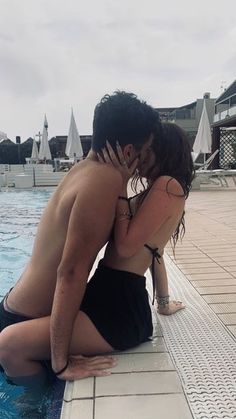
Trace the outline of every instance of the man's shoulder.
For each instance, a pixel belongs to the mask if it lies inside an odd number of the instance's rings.
[[[90,178],[96,179],[98,181],[100,180],[108,182],[115,181],[121,183],[122,181],[122,176],[120,172],[113,166],[109,164],[102,164],[98,162],[94,162],[94,163],[90,168],[89,174]]]
[[[89,195],[91,197],[88,199],[95,199],[96,201],[98,195],[108,197],[112,199],[113,195],[119,194],[120,189],[122,185],[122,178],[121,174],[117,169],[110,165],[92,161],[87,164],[76,173],[76,177],[71,181],[72,188],[76,195],[76,201],[81,201],[82,198],[87,199]]]

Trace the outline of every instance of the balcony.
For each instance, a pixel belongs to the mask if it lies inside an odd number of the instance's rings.
[[[218,122],[234,116],[236,116],[236,106],[233,106],[227,110],[220,112],[214,115],[214,122]]]

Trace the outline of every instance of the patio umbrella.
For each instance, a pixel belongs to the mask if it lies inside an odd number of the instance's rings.
[[[202,114],[200,120],[196,137],[193,145],[193,149],[194,153],[196,153],[200,154],[200,153],[204,154],[204,160],[205,158],[205,154],[210,153],[211,153],[212,139],[211,133],[211,129],[208,116],[205,101],[204,99]]]
[[[39,152],[39,159],[42,160],[50,160],[52,159],[49,145],[48,140],[48,133],[47,128],[48,130],[48,125],[46,115],[45,116],[43,130],[42,138],[41,140]]]
[[[66,147],[65,151],[66,155],[70,158],[73,158],[79,160],[83,158],[83,151],[81,142],[80,138],[76,124],[73,113],[73,108],[71,111],[71,117],[69,131],[67,139]]]
[[[40,159],[39,158],[39,156],[37,144],[35,138],[33,140],[32,151],[31,155],[31,159],[36,160]]]

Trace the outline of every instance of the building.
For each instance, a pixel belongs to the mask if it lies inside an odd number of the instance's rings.
[[[211,98],[209,91],[203,95],[203,98],[197,100],[189,104],[180,107],[162,108],[155,108],[158,110],[161,120],[164,121],[174,122],[175,123],[185,130],[188,134],[192,146],[195,139],[197,133],[198,127],[202,112],[204,100],[205,100],[208,115],[210,124],[214,123],[213,122],[215,111],[215,103],[216,99]]]
[[[58,157],[64,158],[65,156],[65,151],[67,139],[67,138],[66,134],[62,136],[58,136],[52,137],[49,141],[50,148],[53,158],[60,158]],[[84,157],[86,157],[91,147],[92,136],[90,135],[80,135],[81,144],[83,149]]]
[[[190,104],[175,108],[176,107],[157,108],[162,121],[167,121],[174,122],[185,130],[188,134],[191,146],[193,145],[196,136],[201,115],[204,101],[205,100],[208,115],[212,130],[212,152],[219,149],[219,151],[214,160],[211,167],[215,169],[220,168],[224,169],[231,168],[236,168],[236,80],[216,99],[210,97],[210,93],[205,93],[202,99],[198,99]]]
[[[4,140],[0,142],[0,164],[25,164],[26,160],[25,159],[31,156],[33,140],[34,139],[30,138],[21,144],[19,140],[16,144],[10,140]],[[52,159],[57,158],[65,158],[65,150],[66,146],[67,136],[64,136],[60,136],[52,137],[49,141],[50,150],[52,155]],[[81,135],[80,137],[85,158],[87,154],[91,147],[92,135]]]

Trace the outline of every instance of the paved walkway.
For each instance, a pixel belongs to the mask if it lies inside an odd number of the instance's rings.
[[[186,233],[182,246],[177,246],[175,263],[191,283],[231,332],[236,336],[236,189],[229,190],[223,189],[215,191],[192,192],[188,202],[186,214]],[[172,256],[169,249],[169,254]]]
[[[205,371],[204,379],[208,377],[208,386],[202,390],[202,378],[192,383],[194,368],[206,360],[208,364],[208,351],[210,361],[215,346],[221,336],[226,343],[226,356],[235,362],[229,349],[234,348],[236,331],[236,188],[229,189],[198,191],[192,192],[187,202],[186,217],[186,233],[182,244],[177,244],[175,259],[169,246],[165,252],[171,291],[171,295],[182,298],[186,305],[186,309],[170,317],[154,315],[155,333],[154,340],[134,349],[117,355],[118,363],[111,376],[100,378],[91,378],[67,384],[61,418],[80,419],[153,419],[159,418],[172,419],[204,419],[210,417],[221,418],[232,418],[236,410],[235,393],[228,402],[228,394],[221,404],[227,399],[228,409],[226,413],[224,407],[220,406],[222,417],[212,410],[205,414],[205,405],[209,403],[210,393],[214,393],[212,400],[213,406],[218,402],[216,388],[216,400],[209,370]],[[231,374],[230,365],[226,362],[226,371],[223,376],[230,370],[230,374],[224,379],[226,386],[236,388],[230,379],[235,377],[235,368]],[[208,338],[209,329],[217,334],[216,339],[209,337],[212,345],[204,344],[204,351],[198,346],[200,341]],[[221,353],[221,363],[226,359],[223,351],[217,351]],[[188,343],[195,333],[199,339]],[[195,350],[194,359],[190,359],[192,352],[189,345]],[[196,392],[201,395],[196,405]],[[208,393],[208,399],[202,397]],[[188,370],[188,361],[190,366],[190,374]],[[204,353],[203,360],[200,353]]]

